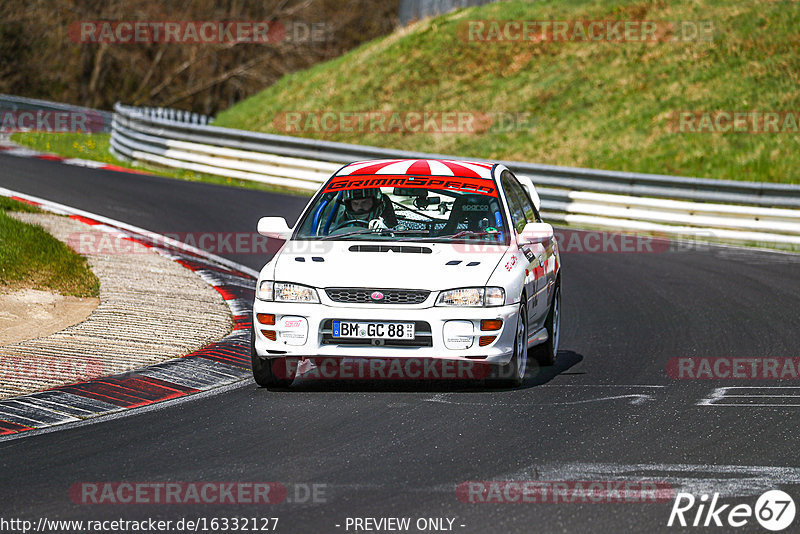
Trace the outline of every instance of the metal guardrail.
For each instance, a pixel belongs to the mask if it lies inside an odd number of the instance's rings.
[[[113,114],[109,112],[75,105],[67,104],[3,94],[0,94],[0,110],[5,111],[36,111],[40,110],[49,111],[62,111],[84,113],[92,117],[99,117],[102,121],[102,125],[92,125],[92,131],[98,131],[104,133],[110,133]]]
[[[518,174],[531,179],[539,191],[544,212],[550,219],[580,225],[686,235],[699,233],[726,240],[774,243],[800,244],[800,188],[796,185],[706,179],[588,169],[503,161]],[[209,126],[207,118],[151,108],[137,108],[116,104],[112,125],[111,148],[119,157],[202,172],[315,191],[341,164],[359,160],[379,159],[430,158],[462,159],[456,156],[397,150],[261,133]]]
[[[112,125],[111,148],[115,154],[127,159],[210,174],[308,190],[316,190],[341,164],[280,155],[291,151],[271,151],[249,137],[250,132],[204,126],[202,117],[195,122],[184,122],[159,111],[148,108],[127,108],[118,104]]]
[[[401,24],[405,26],[411,21],[442,14],[461,8],[487,4],[497,0],[401,0],[399,7],[398,14]]]
[[[800,186],[796,185],[716,180],[600,170],[503,161],[521,177],[526,177],[534,183],[542,201],[542,210],[548,219],[575,225],[648,232],[671,235],[707,237],[737,242],[800,245]],[[137,108],[116,104],[114,113],[73,105],[0,94],[0,111],[20,111],[43,110],[79,112],[101,117],[104,131],[111,131],[111,149],[119,158],[313,191],[344,163],[358,160],[393,158],[423,159],[428,158],[461,159],[456,156],[397,150],[268,134],[209,126],[210,118],[204,115],[166,108]]]

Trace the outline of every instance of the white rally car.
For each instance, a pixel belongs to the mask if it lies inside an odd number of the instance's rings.
[[[270,238],[285,240],[285,244],[259,274],[253,311],[252,364],[255,381],[262,386],[289,386],[299,362],[328,358],[430,359],[468,361],[492,370],[485,378],[490,384],[521,385],[529,355],[541,365],[552,365],[558,349],[560,322],[560,258],[552,226],[541,221],[539,196],[529,178],[518,179],[505,165],[451,160],[380,160],[351,163],[338,170],[316,193],[291,230],[283,218],[265,217],[259,221],[258,232]]]

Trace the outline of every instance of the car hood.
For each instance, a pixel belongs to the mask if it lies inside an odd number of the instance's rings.
[[[424,289],[432,291],[469,286],[484,286],[507,249],[506,245],[474,245],[447,243],[368,242],[348,241],[288,241],[275,259],[274,280],[294,282],[316,287],[352,287]]]

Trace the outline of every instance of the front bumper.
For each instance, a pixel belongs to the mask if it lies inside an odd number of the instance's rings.
[[[518,304],[487,308],[425,307],[411,307],[396,305],[346,305],[270,302],[255,299],[253,311],[256,353],[263,358],[292,357],[422,358],[482,361],[495,364],[507,364],[512,357],[518,308]],[[404,322],[427,323],[430,329],[417,327],[415,339],[427,346],[388,346],[337,344],[328,332],[331,319],[364,322]],[[449,321],[468,321],[472,323],[472,345],[468,348],[449,349],[445,343],[445,324]],[[481,320],[501,319],[503,323],[500,330],[481,331]],[[275,325],[261,325],[257,319],[258,313],[275,315]],[[481,336],[497,336],[488,345],[480,346]],[[274,341],[265,337],[264,331],[274,331]]]

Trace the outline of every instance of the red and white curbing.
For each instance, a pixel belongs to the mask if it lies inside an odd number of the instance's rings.
[[[43,152],[19,145],[10,141],[6,138],[0,136],[0,154],[6,154],[21,157],[32,158],[49,161],[54,161],[70,165],[88,168],[98,169],[146,175],[152,174],[146,172],[97,161],[77,158],[67,158],[51,153]]]
[[[192,270],[219,292],[231,310],[234,321],[234,331],[221,340],[185,356],[125,373],[94,379],[0,401],[0,439],[68,423],[75,423],[96,417],[179,398],[239,382],[251,377],[249,339],[252,320],[250,316],[257,272],[239,264],[131,225],[43,199],[1,188],[0,195],[31,204],[48,211],[76,218],[101,230],[136,241]]]

